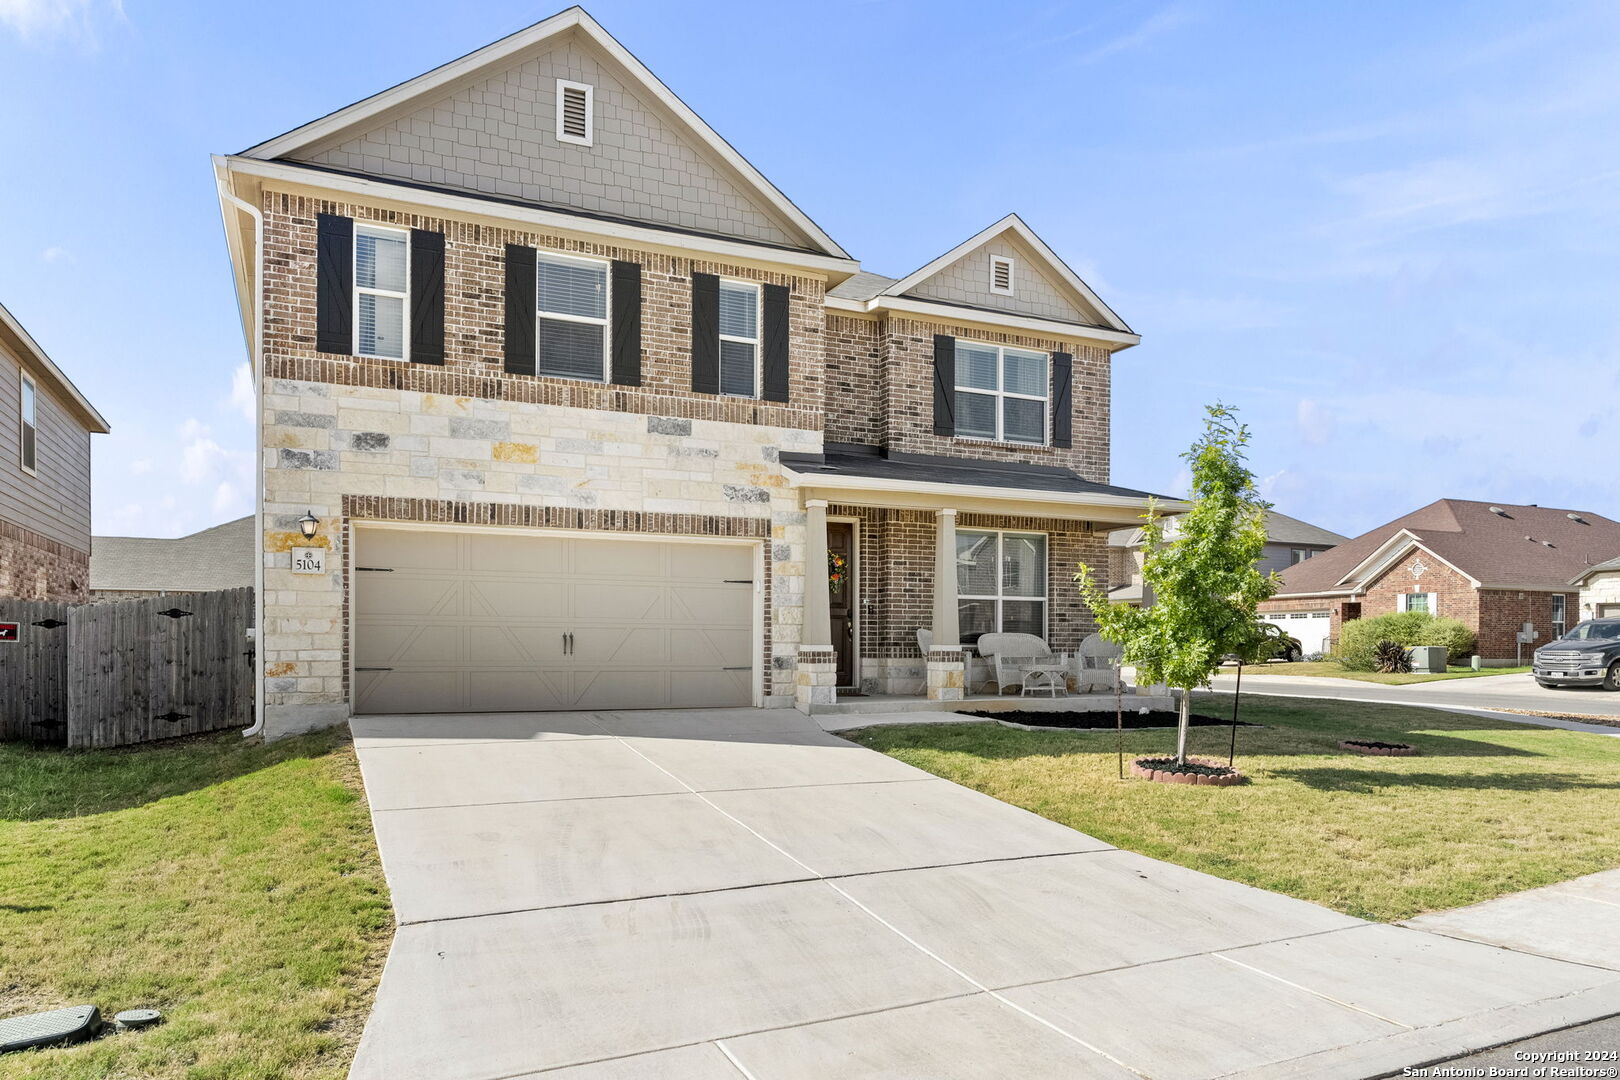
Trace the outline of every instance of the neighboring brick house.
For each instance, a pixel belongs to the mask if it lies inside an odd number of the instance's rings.
[[[1256,566],[1263,573],[1279,572],[1344,542],[1348,538],[1272,510],[1267,512],[1267,540]],[[1108,580],[1112,583],[1109,593],[1111,601],[1139,606],[1144,596],[1142,572],[1144,555],[1143,534],[1140,527],[1114,530],[1109,536]],[[1166,524],[1166,535],[1173,538],[1177,533],[1176,521],[1172,518]]]
[[[1110,485],[1110,359],[1139,338],[1015,215],[1004,219],[901,280],[869,274],[586,14],[576,7],[420,77],[215,163],[239,303],[258,378],[263,455],[262,604],[265,724],[275,734],[367,712],[829,703],[837,686],[960,697],[963,641],[989,629],[1029,629],[1070,650],[1092,626],[1069,581],[1075,562],[1101,562],[1108,530],[1138,519],[1149,495]],[[935,653],[919,655],[917,629],[935,630]],[[311,541],[297,527],[307,513],[319,520]]]
[[[1580,573],[1570,581],[1570,585],[1580,589],[1580,619],[1620,617],[1620,556],[1592,566]]]
[[[1620,523],[1587,511],[1441,499],[1282,572],[1283,588],[1261,606],[1261,613],[1295,631],[1336,640],[1344,620],[1405,610],[1419,610],[1461,621],[1477,632],[1477,652],[1486,663],[1510,663],[1581,619],[1579,590],[1570,580],[1589,567],[1620,554]],[[1537,641],[1520,649],[1515,637],[1526,622],[1533,626]]]
[[[258,549],[256,518],[250,515],[177,538],[96,536],[89,571],[90,593],[95,600],[253,587],[255,583],[255,566]]]
[[[79,601],[87,599],[91,545],[90,435],[109,431],[105,420],[10,313],[0,305],[0,599]]]

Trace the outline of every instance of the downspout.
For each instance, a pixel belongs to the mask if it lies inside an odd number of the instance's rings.
[[[254,606],[254,719],[252,725],[241,732],[245,738],[263,733],[265,718],[265,666],[264,659],[265,621],[263,536],[264,532],[263,385],[263,218],[259,209],[227,190],[224,176],[215,175],[220,199],[251,217],[254,223],[253,317],[251,334],[244,325],[244,338],[249,351],[254,383],[255,477],[255,501],[254,512],[256,535]]]

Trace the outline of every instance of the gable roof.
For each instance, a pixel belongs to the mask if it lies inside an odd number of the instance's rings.
[[[1404,552],[1417,548],[1428,551],[1484,587],[1555,589],[1566,587],[1572,577],[1601,562],[1620,555],[1620,523],[1589,511],[1449,499],[1441,499],[1282,571],[1283,584],[1276,596],[1359,592]]]
[[[1010,213],[999,221],[906,276],[890,283],[875,295],[893,297],[914,295],[917,288],[960,260],[1004,237],[1011,238],[1034,258],[1037,269],[1063,292],[1067,292],[1077,310],[1096,316],[1093,325],[1126,334],[1134,334],[1131,328],[1097,296],[1095,292],[1015,213]]]
[[[177,538],[93,536],[89,581],[90,591],[205,591],[254,585],[256,549],[254,516],[248,516]]]
[[[456,89],[545,52],[567,33],[582,34],[618,67],[625,78],[659,104],[679,130],[729,175],[739,188],[761,203],[804,240],[807,247],[838,258],[851,258],[844,250],[585,11],[577,5],[439,67],[243,151],[240,156],[262,160],[289,158],[336,144],[347,137],[429,105]]]
[[[104,434],[110,431],[108,423],[6,308],[0,304],[0,346],[5,348],[52,392],[52,396],[65,405],[90,432]]]
[[[1591,576],[1598,573],[1613,572],[1620,571],[1620,556],[1589,567],[1571,579],[1570,584],[1584,586]]]
[[[1349,538],[1273,510],[1267,510],[1267,543],[1305,545],[1331,547],[1345,542]],[[1143,539],[1141,527],[1115,530],[1109,534],[1109,546],[1132,548],[1141,545]],[[1174,519],[1166,525],[1174,529]]]

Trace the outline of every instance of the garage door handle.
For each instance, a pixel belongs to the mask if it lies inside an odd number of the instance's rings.
[[[389,667],[376,667],[358,666],[353,669],[357,672],[370,671],[391,671],[395,669]]]
[[[753,579],[723,579],[723,583],[750,584],[750,585],[754,584]]]
[[[742,666],[730,666],[724,667],[720,670],[727,671],[744,671],[751,670],[752,666],[750,665],[744,665]]]
[[[394,572],[392,568],[386,568],[363,566],[359,566],[355,568],[357,572]]]

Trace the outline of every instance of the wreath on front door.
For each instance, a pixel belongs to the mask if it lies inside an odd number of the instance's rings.
[[[828,552],[828,579],[830,587],[837,588],[843,585],[848,577],[848,559],[845,555],[834,552]]]

